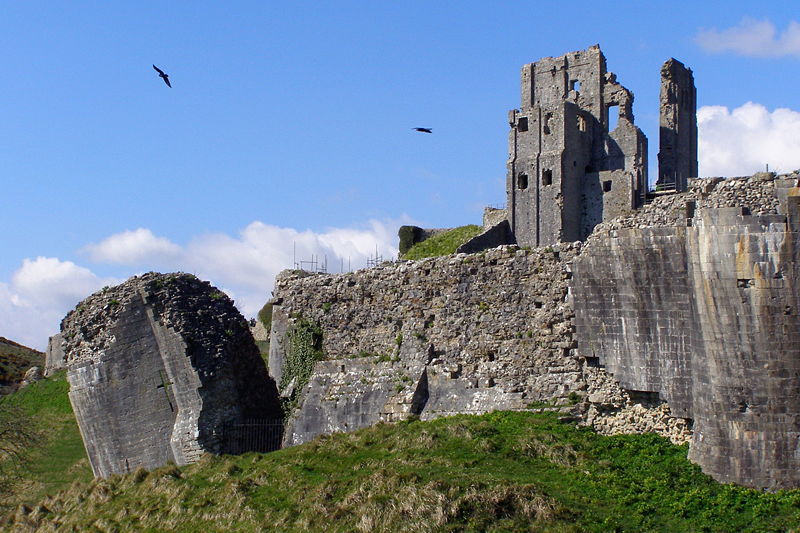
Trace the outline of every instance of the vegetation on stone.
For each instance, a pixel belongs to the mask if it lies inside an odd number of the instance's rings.
[[[714,482],[686,459],[687,446],[675,446],[655,435],[599,436],[590,430],[561,422],[553,415],[521,412],[497,412],[480,416],[464,415],[424,422],[413,420],[392,425],[382,424],[353,433],[322,436],[309,443],[268,454],[251,453],[240,456],[205,456],[199,463],[181,468],[172,466],[87,482],[75,482],[70,488],[6,519],[18,526],[80,530],[145,530],[196,531],[225,525],[225,529],[243,531],[562,531],[731,531],[754,532],[783,531],[800,526],[800,491],[763,492]]]
[[[300,394],[311,376],[315,362],[324,358],[322,350],[322,331],[319,326],[306,319],[298,318],[297,322],[288,334],[289,344],[278,390],[287,395],[287,389],[291,387],[291,392],[285,397],[284,406],[284,412],[287,416],[297,404]]]
[[[468,225],[455,228],[451,230],[437,234],[421,242],[414,244],[402,257],[403,259],[414,260],[430,257],[436,257],[455,253],[458,247],[479,234],[483,231],[483,227],[476,225]]]

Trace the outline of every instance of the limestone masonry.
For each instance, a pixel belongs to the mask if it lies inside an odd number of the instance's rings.
[[[606,70],[606,60],[598,45],[556,58],[545,58],[522,67],[521,78],[521,108],[509,112],[509,154],[506,186],[508,219],[517,243],[524,246],[542,246],[564,241],[584,240],[598,223],[643,206],[648,189],[647,163],[647,139],[634,123],[633,93],[618,83],[614,74]],[[686,179],[697,175],[696,94],[692,72],[671,58],[662,69],[659,185],[685,191]],[[610,117],[617,113],[617,126],[612,130]]]
[[[692,71],[673,58],[662,66],[658,191],[647,191],[647,140],[633,122],[633,94],[617,82],[598,46],[523,66],[521,108],[511,111],[506,209],[487,208],[483,232],[446,257],[384,263],[362,271],[333,275],[292,270],[280,273],[264,317],[271,316],[269,335],[260,323],[253,326],[264,346],[269,342],[268,373],[245,321],[224,294],[188,274],[147,274],[89,297],[66,317],[48,349],[46,373],[67,365],[71,399],[96,476],[195,460],[203,453],[248,449],[228,425],[285,415],[284,445],[300,444],[324,433],[354,430],[377,422],[506,409],[552,410],[605,434],[654,432],[690,446],[689,456],[716,480],[769,489],[800,486],[800,175],[759,174],[744,178],[697,179],[696,93]],[[405,226],[400,231],[402,251],[439,231]],[[615,107],[619,115],[616,129],[608,126]]]
[[[777,180],[766,174],[750,179],[693,181],[690,192],[658,203],[629,218],[614,222],[592,235],[574,266],[573,290],[579,353],[605,367],[625,389],[654,392],[667,401],[674,414],[695,420],[689,457],[718,480],[758,487],[783,488],[800,486],[800,329],[798,289],[800,270],[800,195],[796,176]],[[670,226],[653,226],[651,216],[661,219],[666,214],[673,214]]]
[[[95,475],[101,476],[132,471],[139,467],[154,468],[172,461],[178,464],[193,462],[206,452],[221,453],[238,444],[229,442],[224,432],[225,426],[245,419],[280,417],[276,388],[250,335],[247,323],[226,295],[191,275],[150,273],[131,279],[123,285],[103,290],[85,299],[62,322],[62,343],[70,388],[70,398]]]

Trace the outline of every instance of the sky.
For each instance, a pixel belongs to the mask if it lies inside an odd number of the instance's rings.
[[[3,193],[0,214],[0,335],[42,350],[66,313],[91,292],[148,271],[190,271],[226,291],[246,317],[253,317],[270,296],[276,273],[301,261],[327,262],[328,272],[363,268],[370,258],[396,258],[398,226],[451,227],[480,222],[483,206],[504,203],[509,109],[519,107],[519,71],[523,64],[600,44],[610,69],[635,96],[634,117],[649,139],[652,182],[658,146],[658,98],[661,63],[673,56],[693,69],[698,90],[700,176],[746,175],[766,167],[786,173],[800,166],[800,14],[791,2],[643,2],[405,1],[401,2],[147,1],[132,2],[0,0],[0,36],[5,74],[1,79],[0,173]],[[153,63],[169,74],[172,88],[167,87],[152,68]],[[413,131],[414,126],[434,129],[430,135]]]

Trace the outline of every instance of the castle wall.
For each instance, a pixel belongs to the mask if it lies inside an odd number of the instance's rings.
[[[580,354],[597,359],[626,389],[653,392],[668,402],[674,414],[695,419],[689,457],[717,480],[757,487],[782,488],[800,485],[797,452],[800,448],[797,398],[800,391],[800,320],[797,316],[798,247],[800,234],[790,221],[798,218],[793,192],[781,195],[788,183],[757,178],[727,182],[717,191],[700,183],[691,192],[695,203],[721,205],[715,209],[702,208],[686,210],[666,226],[650,227],[641,224],[649,217],[658,216],[659,205],[638,217],[640,226],[623,227],[638,219],[634,216],[593,236],[574,264],[573,290],[576,313],[576,333]],[[776,213],[775,198],[788,195],[789,215]],[[748,216],[745,204],[766,214]]]
[[[287,429],[288,443],[299,443],[325,432],[351,430],[382,420],[394,420],[414,414],[427,418],[462,412],[479,413],[497,409],[522,409],[534,402],[567,402],[568,393],[586,389],[582,368],[574,351],[572,311],[568,301],[569,262],[581,247],[566,243],[549,249],[523,250],[516,247],[500,247],[477,254],[465,254],[385,265],[342,275],[304,275],[290,271],[277,277],[274,313],[287,318],[273,324],[271,335],[276,350],[270,357],[272,375],[279,373],[272,361],[285,360],[289,332],[300,316],[321,326],[326,361],[318,361],[295,414]]]
[[[800,232],[787,230],[785,217],[780,215],[748,216],[735,209],[699,213],[690,232],[689,267],[696,324],[692,338],[695,432],[689,457],[717,480],[759,487],[788,488],[800,484],[800,352],[800,319],[798,315],[800,271]]]

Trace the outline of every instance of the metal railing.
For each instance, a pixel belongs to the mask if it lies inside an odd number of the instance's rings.
[[[227,424],[224,428],[224,436],[226,444],[226,453],[239,454],[252,451],[259,452],[270,452],[280,449],[282,444],[285,426],[283,420],[267,420],[245,420],[241,422]]]

